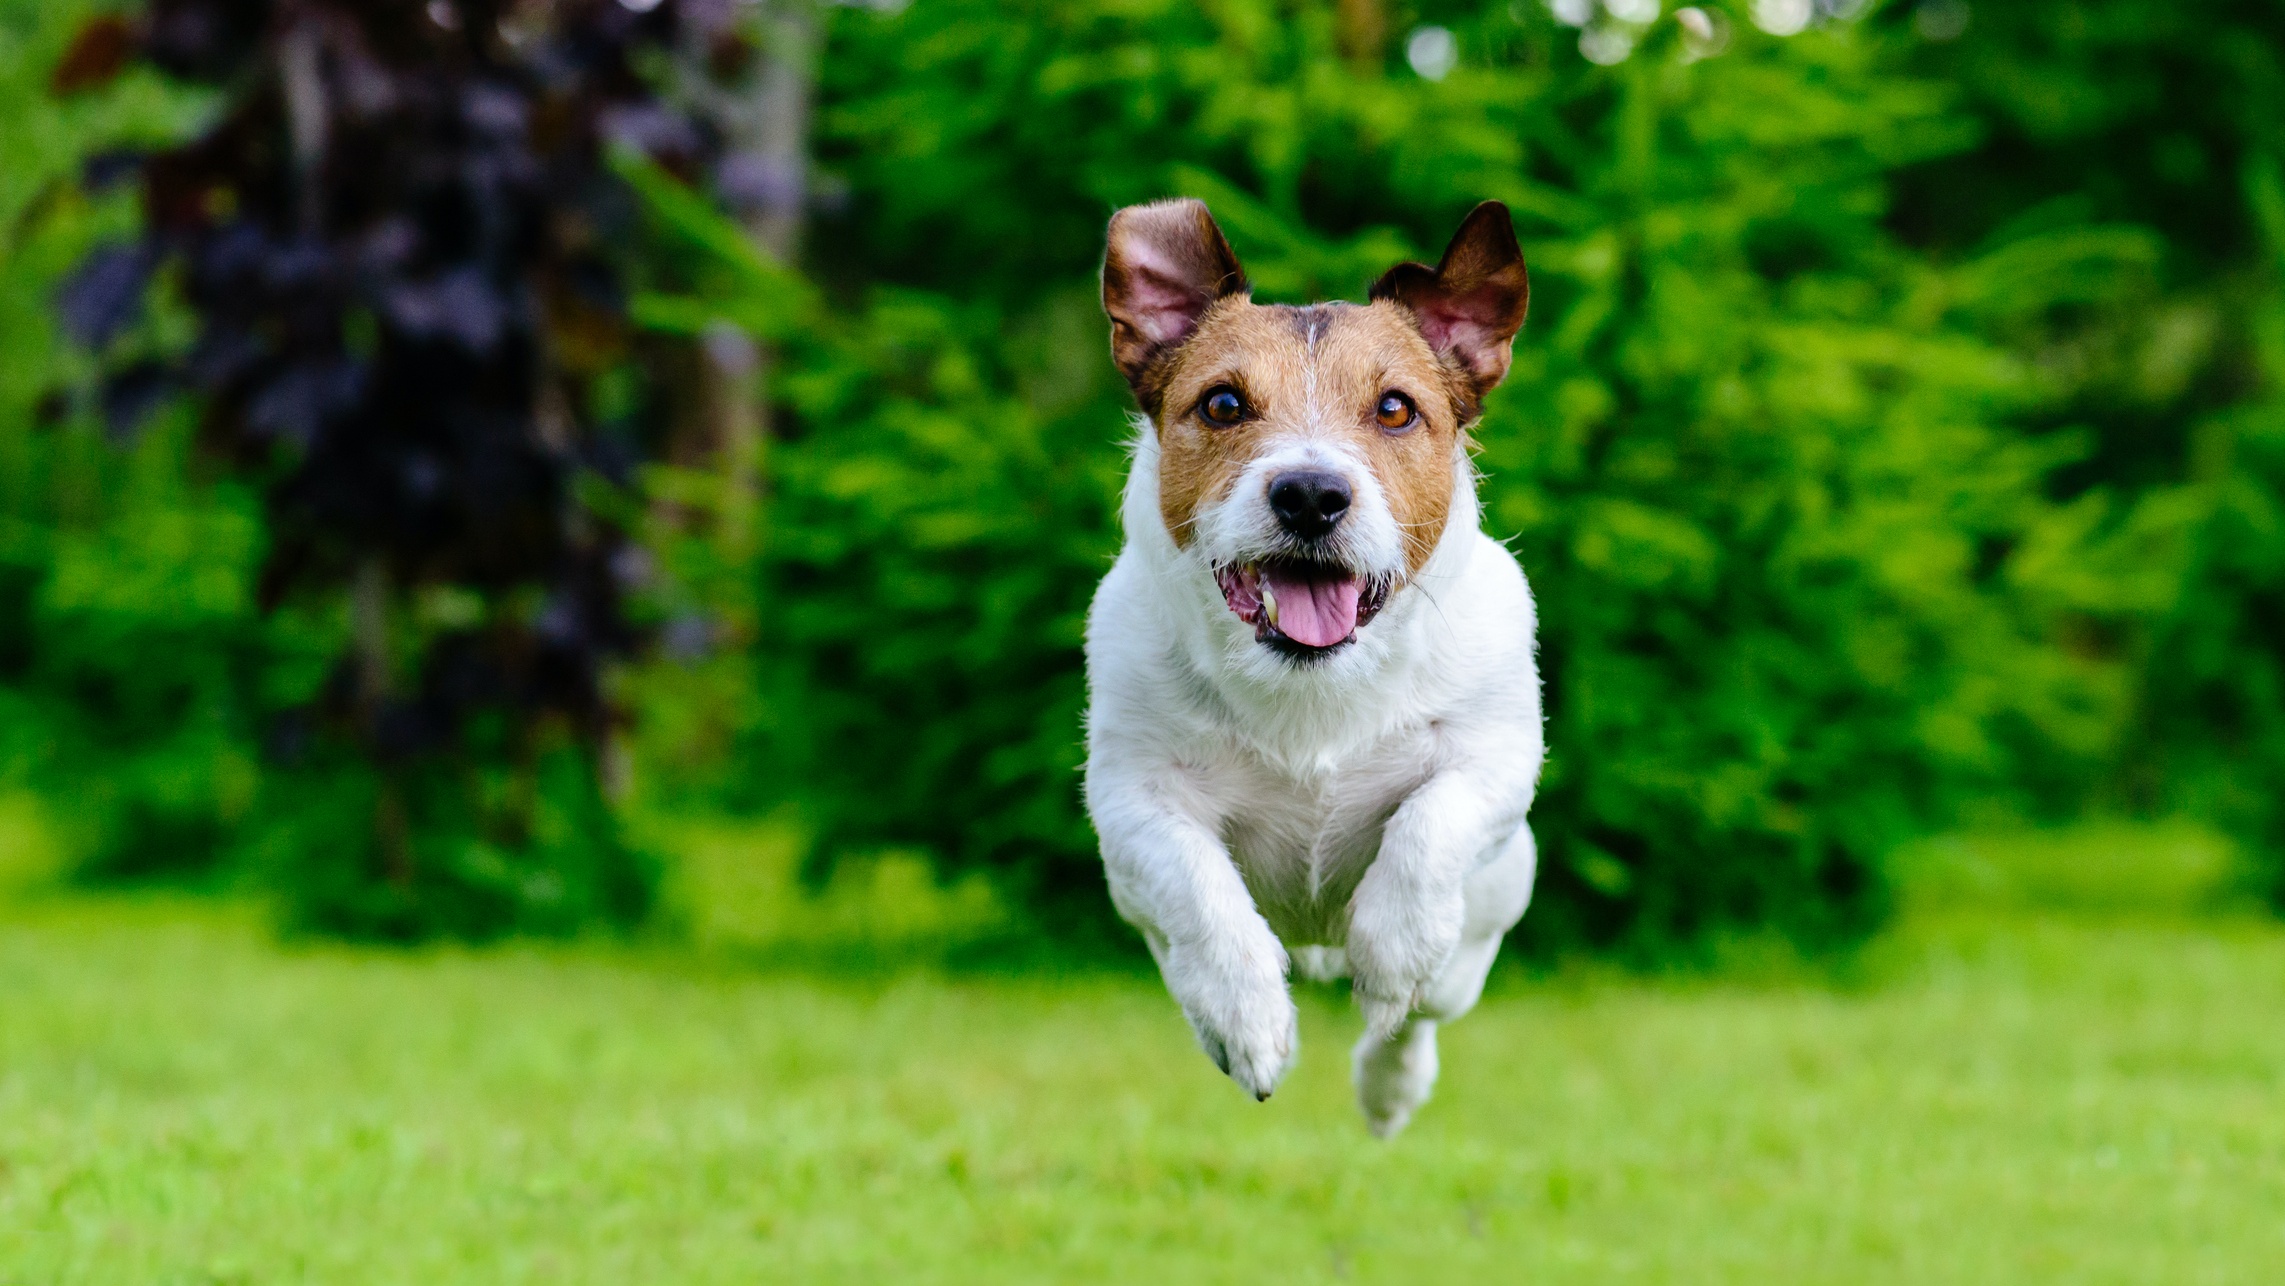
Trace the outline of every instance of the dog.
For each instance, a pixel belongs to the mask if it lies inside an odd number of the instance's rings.
[[[1533,597],[1516,559],[1482,531],[1468,433],[1506,372],[1529,305],[1528,273],[1505,206],[1486,202],[1466,218],[1436,267],[1399,263],[1371,288],[1368,304],[1257,305],[1231,247],[1202,202],[1177,200],[1121,209],[1109,224],[1102,287],[1114,359],[1140,406],[1122,513],[1126,544],[1094,596],[1085,632],[1089,699],[1085,792],[1116,910],[1140,931],[1206,1054],[1245,1091],[1267,1100],[1297,1055],[1297,1017],[1287,977],[1349,978],[1366,1023],[1352,1063],[1366,1124],[1382,1138],[1400,1131],[1430,1094],[1437,1074],[1436,1029],[1474,1007],[1503,937],[1527,909],[1537,866],[1526,818],[1545,758]]]

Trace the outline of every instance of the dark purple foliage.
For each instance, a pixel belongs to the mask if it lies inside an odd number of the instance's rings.
[[[157,258],[150,246],[112,246],[92,254],[64,284],[58,293],[55,307],[67,334],[83,346],[101,350],[138,317]]]
[[[147,228],[142,244],[98,251],[58,294],[59,316],[77,341],[102,351],[131,326],[152,277],[167,267],[200,325],[195,345],[165,366],[139,360],[104,383],[100,409],[114,432],[124,433],[174,390],[194,395],[208,444],[267,482],[273,547],[263,598],[340,593],[378,569],[396,603],[421,586],[454,586],[484,604],[478,620],[429,638],[415,664],[379,691],[346,659],[317,717],[383,765],[461,753],[479,716],[516,746],[552,725],[593,750],[611,726],[601,673],[641,641],[623,611],[629,538],[576,500],[579,474],[598,469],[623,483],[644,445],[621,424],[606,432],[589,420],[590,382],[636,359],[620,282],[635,206],[605,162],[608,147],[635,145],[684,172],[701,163],[706,133],[660,105],[634,66],[644,50],[676,39],[676,0],[635,9],[617,0],[511,4],[490,0],[151,0],[137,14],[93,24],[54,78],[60,90],[99,84],[133,57],[225,91],[224,109],[204,134],[168,152],[91,162],[91,186],[139,173]]]
[[[82,343],[101,348],[130,323],[155,266],[172,259],[202,331],[178,376],[202,400],[210,442],[257,466],[288,461],[271,494],[276,553],[265,588],[271,597],[345,583],[361,563],[380,558],[396,586],[450,582],[494,595],[536,586],[550,605],[531,620],[496,611],[477,637],[437,645],[424,660],[418,718],[370,710],[388,750],[405,754],[446,744],[470,709],[508,705],[529,716],[561,714],[593,733],[605,724],[599,668],[633,644],[608,568],[625,536],[577,508],[570,487],[590,444],[583,382],[626,355],[611,222],[622,218],[603,159],[605,122],[669,119],[629,63],[641,46],[671,37],[672,4],[637,13],[614,0],[567,0],[542,13],[473,0],[447,4],[156,0],[135,29],[143,56],[169,72],[230,87],[232,105],[203,137],[142,162],[149,241],[96,254],[59,296],[64,323]],[[137,366],[105,388],[105,413],[116,429],[148,410],[166,388],[157,371]],[[687,122],[678,133],[653,124],[644,141],[696,143]],[[557,341],[560,328],[579,330],[578,353]]]

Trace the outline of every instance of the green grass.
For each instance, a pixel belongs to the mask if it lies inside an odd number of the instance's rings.
[[[153,899],[28,898],[0,912],[0,1283],[998,1282],[2260,1282],[2285,1265],[2285,928],[2205,901],[2217,869],[2195,837],[2093,831],[2071,839],[1932,846],[1914,859],[1928,889],[1896,931],[1838,971],[1762,966],[1750,981],[1503,974],[1481,1011],[1449,1031],[1442,1093],[1394,1146],[1366,1138],[1347,1099],[1344,1050],[1356,1024],[1335,993],[1307,997],[1301,1069],[1274,1101],[1256,1106],[1211,1072],[1153,979],[1110,971],[990,977],[919,965],[859,972],[756,965],[739,952],[591,947],[401,953],[276,943],[249,911]],[[2069,912],[2042,912],[1992,890],[2051,890],[2056,871],[2079,872]]]

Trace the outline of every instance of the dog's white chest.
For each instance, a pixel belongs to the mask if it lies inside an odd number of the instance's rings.
[[[1424,779],[1433,743],[1427,729],[1394,733],[1367,749],[1297,769],[1274,762],[1248,747],[1229,745],[1217,772],[1209,774],[1222,822],[1221,836],[1264,917],[1288,945],[1339,945],[1344,938],[1347,902],[1376,855],[1386,821]]]

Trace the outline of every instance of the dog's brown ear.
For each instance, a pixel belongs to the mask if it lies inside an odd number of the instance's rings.
[[[1223,297],[1244,294],[1250,289],[1239,263],[1204,203],[1194,199],[1179,199],[1121,209],[1111,220],[1102,282],[1104,306],[1112,321],[1112,348],[1115,361],[1147,406],[1151,404],[1149,375],[1156,359],[1188,338],[1209,306]]]
[[[1466,371],[1479,398],[1503,381],[1512,363],[1512,340],[1525,321],[1529,299],[1528,274],[1506,205],[1487,200],[1467,217],[1434,269],[1418,263],[1402,263],[1389,270],[1371,289],[1370,298],[1395,300],[1411,310],[1433,349],[1455,360]]]

